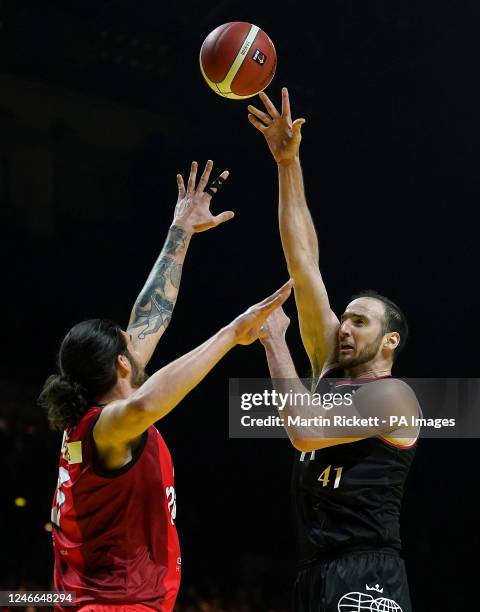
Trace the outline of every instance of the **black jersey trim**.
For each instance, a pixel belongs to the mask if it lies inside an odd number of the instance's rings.
[[[93,431],[96,423],[100,415],[101,411],[100,411],[92,424],[90,429],[89,440],[92,453],[91,454],[91,464],[93,472],[100,477],[112,479],[122,475],[131,469],[135,465],[142,455],[148,439],[148,428],[141,436],[141,443],[132,453],[132,458],[128,463],[121,467],[113,470],[108,470],[101,467],[100,464],[97,448],[94,440]]]
[[[388,378],[392,378],[391,374],[387,375],[373,378],[369,378],[347,379],[340,380],[334,383],[335,388],[348,385],[351,386],[359,386],[370,383],[376,381]]]
[[[388,378],[392,378],[391,373],[386,375],[377,377],[370,378],[366,377],[362,377],[355,379],[349,379],[338,377],[340,379],[335,381],[334,385],[335,389],[336,387],[348,385],[353,386],[358,386],[379,380]],[[317,386],[323,381],[330,379],[336,379],[332,375],[335,371],[339,371],[344,376],[344,371],[339,364],[335,363],[330,365],[332,366],[323,371],[318,381]]]

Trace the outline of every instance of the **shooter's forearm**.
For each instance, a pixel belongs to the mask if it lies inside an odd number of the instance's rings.
[[[279,221],[282,244],[290,274],[293,276],[297,270],[302,269],[310,263],[318,266],[318,241],[312,218],[306,201],[302,171],[299,157],[289,163],[278,165],[279,191]]]

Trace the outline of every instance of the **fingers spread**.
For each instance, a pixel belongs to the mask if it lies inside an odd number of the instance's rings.
[[[261,122],[255,117],[251,114],[248,114],[248,119],[260,132],[264,133],[268,128]]]
[[[259,92],[259,96],[263,103],[266,109],[270,116],[274,118],[279,116],[280,114],[272,102],[269,98],[264,92]]]
[[[272,122],[272,118],[267,114],[253,106],[252,105],[248,105],[248,109],[250,113],[254,115],[257,118],[261,120],[269,126]]]
[[[197,190],[200,192],[204,190],[205,186],[206,186],[212,170],[213,166],[213,162],[212,160],[208,160],[197,187]]]
[[[196,161],[193,161],[191,165],[191,169],[188,182],[187,189],[188,192],[193,192],[195,189],[195,184],[198,165]]]
[[[183,178],[181,174],[177,174],[176,176],[178,188],[178,191],[179,197],[183,198],[185,195],[185,188]]]

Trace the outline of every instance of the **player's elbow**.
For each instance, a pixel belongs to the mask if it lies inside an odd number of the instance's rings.
[[[289,437],[290,441],[294,448],[300,452],[310,452],[312,449],[312,440],[299,434],[298,432],[293,433],[289,432]]]
[[[304,439],[298,437],[295,441],[291,439],[291,442],[295,449],[303,453],[310,453],[316,450],[322,449],[332,445],[332,440],[328,440],[320,438],[304,438]]]
[[[305,441],[299,438],[294,438],[290,438],[291,443],[296,450],[300,452],[308,452],[308,450],[306,447]]]

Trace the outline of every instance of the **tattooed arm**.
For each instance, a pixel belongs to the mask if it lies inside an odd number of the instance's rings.
[[[143,357],[143,366],[149,361],[161,336],[169,324],[178,294],[183,264],[191,235],[174,223],[169,230],[165,244],[146,282],[133,307],[127,331],[132,337],[132,341],[137,351]]]
[[[143,366],[147,364],[151,357],[161,336],[169,324],[178,295],[183,265],[191,236],[195,233],[205,231],[235,216],[232,211],[226,211],[215,216],[209,210],[211,196],[204,192],[214,163],[209,160],[196,188],[197,162],[192,162],[189,178],[186,189],[181,175],[177,175],[178,197],[173,222],[169,230],[165,244],[150,274],[133,307],[127,331],[132,337],[132,342],[143,361]],[[220,176],[225,179],[229,176],[226,170]]]

